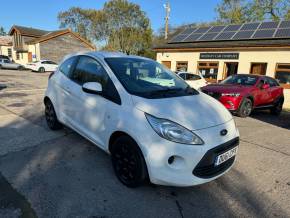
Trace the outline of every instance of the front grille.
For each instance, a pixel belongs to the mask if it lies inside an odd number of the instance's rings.
[[[210,91],[203,91],[204,93],[218,100],[221,96],[221,93],[214,92]]]
[[[210,178],[218,175],[222,173],[228,169],[234,163],[235,157],[235,156],[221,164],[217,166],[214,165],[215,160],[217,156],[233,148],[234,147],[239,145],[239,139],[238,137],[236,138],[231,140],[208,151],[197,165],[195,168],[192,173],[196,176],[202,178]]]

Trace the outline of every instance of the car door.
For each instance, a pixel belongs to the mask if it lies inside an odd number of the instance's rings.
[[[101,65],[97,60],[91,57],[87,56],[80,56],[77,64],[71,76],[72,81],[74,81],[75,85],[70,91],[72,96],[70,104],[71,109],[69,112],[69,116],[71,121],[73,125],[79,132],[87,137],[93,141],[98,145],[102,147],[106,147],[106,143],[104,140],[104,136],[107,129],[107,119],[110,115],[114,109],[118,104],[109,96],[117,96],[113,93],[117,91],[116,90],[113,85],[107,73]],[[87,82],[97,82],[102,85],[103,93],[102,95],[95,94],[91,94],[87,93],[82,90],[82,85]]]
[[[46,71],[55,71],[57,68],[57,64],[56,63],[51,61],[47,61],[47,66],[48,70]]]
[[[70,76],[73,70],[78,59],[78,57],[70,57],[62,63],[59,69],[58,73],[55,74],[55,78],[53,83],[54,89],[56,92],[54,96],[55,96],[55,102],[53,102],[57,105],[56,110],[58,110],[58,114],[59,118],[62,122],[66,124],[70,124],[71,122],[70,118],[69,118],[68,114],[70,114],[71,106],[71,102],[72,98],[71,93],[71,86],[74,86],[74,83],[71,81]]]
[[[2,63],[2,67],[6,69],[12,69],[12,66],[9,60],[4,59]]]
[[[269,90],[269,94],[270,92],[271,99],[269,103],[270,104],[272,104],[281,97],[282,93],[281,94],[281,89],[277,81],[276,81],[272,78],[266,77],[268,78],[266,78],[269,85],[270,85]]]
[[[270,101],[271,103],[271,97],[269,88],[265,89],[264,89],[261,87],[265,84],[268,84],[265,78],[263,76],[257,83],[255,93],[255,97],[254,95],[255,101],[255,106],[264,106],[269,104]]]

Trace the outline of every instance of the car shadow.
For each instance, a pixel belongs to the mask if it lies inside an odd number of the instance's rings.
[[[290,129],[290,112],[284,111],[278,116],[274,115],[272,115],[269,111],[265,110],[256,110],[258,111],[253,111],[251,115],[252,118],[259,120],[263,122],[283,128],[288,129]]]
[[[134,189],[130,189],[124,186],[119,182],[114,174],[109,156],[104,152],[74,132],[69,132],[65,129],[58,131],[59,136],[51,139],[42,140],[32,147],[28,147],[19,151],[12,152],[0,157],[0,171],[12,188],[9,190],[21,193],[20,200],[25,206],[19,206],[21,211],[25,213],[25,208],[34,211],[28,211],[40,217],[175,217],[270,217],[277,216],[286,217],[290,215],[256,186],[246,172],[236,166],[224,176],[212,182],[198,186],[186,188],[181,188],[149,185]],[[42,113],[33,114],[30,109],[23,112],[20,116],[30,122],[22,124],[15,120],[8,123],[1,128],[0,135],[4,132],[16,132],[15,138],[21,133],[38,127],[45,130],[42,137],[53,132],[47,129]],[[20,205],[9,198],[10,206]],[[20,143],[28,143],[27,140],[18,139]]]

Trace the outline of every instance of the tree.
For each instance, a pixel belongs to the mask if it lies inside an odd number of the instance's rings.
[[[1,28],[0,26],[0,36],[4,36],[7,35],[7,34],[2,26]]]
[[[218,15],[217,20],[219,23],[230,24],[243,23],[249,21],[248,19],[247,12],[247,2],[244,0],[224,0],[216,7],[216,11]]]
[[[251,17],[251,20],[255,21],[259,21],[268,20],[278,21],[285,18],[289,18],[288,15],[287,15],[290,9],[290,0],[254,0],[253,2],[249,3],[249,17]]]
[[[61,24],[61,27],[69,27],[74,31],[78,32],[82,36],[91,39],[91,41],[100,42],[106,50],[116,50],[124,52],[128,54],[133,54],[140,55],[144,54],[146,50],[150,49],[152,45],[152,31],[150,26],[150,22],[144,11],[142,11],[139,5],[129,2],[126,0],[110,0],[104,4],[104,8],[100,10],[90,9],[72,8],[67,11],[59,13],[58,18]]]

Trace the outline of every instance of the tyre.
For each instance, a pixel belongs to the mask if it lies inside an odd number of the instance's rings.
[[[44,67],[40,67],[38,70],[38,72],[43,73],[45,72],[45,68]]]
[[[111,151],[111,155],[112,163],[115,173],[117,177],[120,181],[122,183],[126,186],[132,188],[137,187],[145,183],[148,176],[146,164],[143,156],[142,152],[134,140],[127,136],[121,136],[113,142]]]
[[[0,64],[0,69],[2,69],[2,66]]]
[[[45,103],[45,116],[48,127],[52,130],[58,130],[62,128],[62,124],[58,121],[53,105],[51,101],[49,100],[48,99]]]
[[[284,103],[283,99],[280,99],[270,110],[271,114],[276,115],[280,115],[282,111],[283,107],[283,103]]]
[[[19,66],[17,69],[17,70],[21,70],[19,71],[24,70],[24,67],[23,66]]]
[[[248,117],[251,113],[253,108],[253,104],[251,100],[249,98],[245,98],[242,102],[239,109],[238,108],[237,115],[240,117]]]

